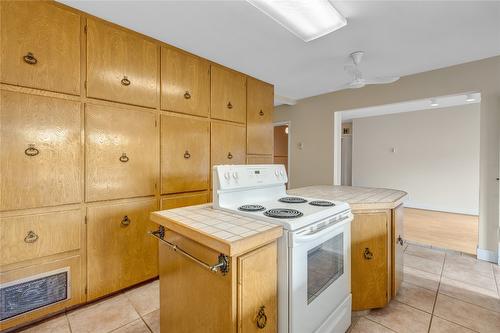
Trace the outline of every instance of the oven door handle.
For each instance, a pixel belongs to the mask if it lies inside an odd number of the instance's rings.
[[[348,223],[353,220],[353,216],[350,212],[346,217],[331,224],[323,228],[312,233],[307,233],[301,234],[299,233],[293,234],[293,243],[303,243],[312,241],[320,238],[323,236],[332,232],[332,230],[337,229]]]

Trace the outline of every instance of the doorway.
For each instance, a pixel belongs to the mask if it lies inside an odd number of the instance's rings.
[[[291,179],[289,164],[290,140],[290,122],[288,121],[286,122],[274,123],[274,151],[273,156],[274,164],[284,164],[288,177],[288,182],[286,185],[288,189]]]

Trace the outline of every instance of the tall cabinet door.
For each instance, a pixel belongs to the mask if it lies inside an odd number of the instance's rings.
[[[157,80],[158,64],[158,46],[153,42],[130,32],[125,31],[89,17],[87,21],[87,96],[90,97],[149,107],[156,107],[158,103],[158,84]]]
[[[228,164],[245,164],[246,160],[245,144],[246,134],[245,127],[235,125],[212,122],[211,127],[211,165]]]
[[[155,238],[149,235],[148,231],[155,230],[155,224],[149,221],[149,216],[152,211],[159,210],[156,198],[131,202],[87,207],[87,253],[88,298],[91,300],[152,278],[158,275],[157,242]]]
[[[87,104],[85,112],[86,162],[86,201],[93,201],[154,195],[157,176],[157,146],[156,115],[152,112],[141,110],[130,110],[98,105]]]
[[[81,130],[81,104],[78,102],[6,91],[1,91],[0,106],[0,210],[19,209],[67,204],[80,202],[82,197],[81,176],[82,153]]]
[[[209,124],[208,120],[162,115],[161,121],[161,191],[163,194],[184,192],[208,189],[210,139]]]
[[[254,154],[273,155],[273,127],[272,123],[274,106],[274,86],[250,77],[247,80],[247,154]]]
[[[176,49],[168,47],[162,47],[161,52],[161,108],[165,110],[195,115],[208,117],[210,105],[210,66],[209,62],[203,59]]]
[[[77,95],[80,94],[80,16],[46,1],[0,1],[0,7],[1,41],[0,45],[1,53],[0,80],[5,83]]]
[[[246,76],[237,72],[215,65],[211,65],[211,117],[217,119],[242,123],[246,123]]]

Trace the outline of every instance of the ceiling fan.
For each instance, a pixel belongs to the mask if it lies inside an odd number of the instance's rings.
[[[373,84],[385,84],[392,83],[400,79],[397,77],[393,77],[389,76],[368,78],[364,78],[361,71],[358,67],[361,62],[364,52],[362,51],[358,51],[350,54],[350,57],[352,61],[352,64],[347,65],[343,68],[353,77],[352,81],[339,87],[339,90],[344,89],[350,89],[361,88],[366,85]]]

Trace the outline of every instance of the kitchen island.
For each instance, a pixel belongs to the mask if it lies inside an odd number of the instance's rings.
[[[354,216],[351,226],[351,274],[352,306],[354,311],[385,307],[397,293],[403,277],[403,259],[404,241],[403,218],[403,203],[408,196],[406,192],[392,189],[343,186],[328,186],[324,185],[299,188],[287,191],[290,195],[305,196],[328,200],[349,202]]]

